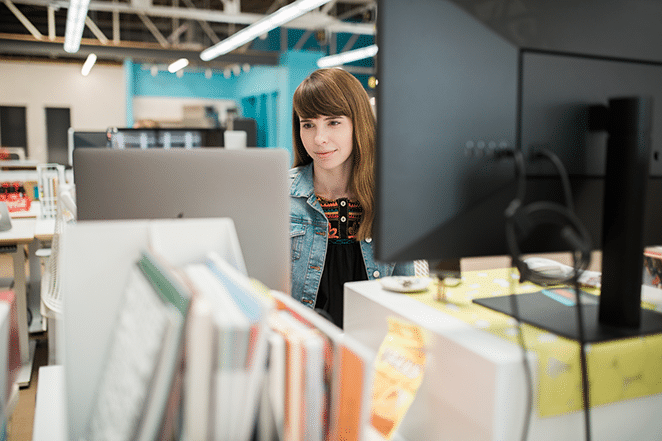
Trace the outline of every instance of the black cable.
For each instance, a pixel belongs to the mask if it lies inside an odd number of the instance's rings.
[[[523,204],[526,192],[526,177],[524,156],[520,150],[511,148],[506,148],[495,151],[495,156],[497,160],[506,157],[513,157],[515,164],[515,176],[517,180],[517,191],[515,200],[519,200]]]
[[[566,206],[548,202],[537,202],[524,206],[526,176],[524,158],[517,149],[500,155],[511,156],[515,159],[516,173],[518,180],[517,197],[511,202],[506,211],[506,238],[511,254],[512,264],[520,271],[520,280],[527,280],[539,284],[564,284],[571,281],[576,293],[576,307],[579,331],[580,363],[586,441],[590,441],[590,419],[589,384],[586,363],[585,342],[579,278],[590,262],[591,241],[589,233],[574,212],[574,206],[569,178],[565,168],[559,158],[547,149],[541,149],[535,154],[549,159],[556,168],[562,181]],[[525,237],[537,226],[544,223],[562,225],[561,236],[573,251],[573,270],[570,278],[556,278],[531,269],[522,261],[518,243],[518,232]],[[526,440],[530,424],[532,400],[532,385],[531,374],[513,281],[511,280],[510,302],[512,315],[517,322],[519,343],[523,353],[523,361],[527,383],[527,411],[523,428],[522,439]]]
[[[565,203],[566,207],[572,212],[574,212],[574,205],[570,182],[568,174],[564,165],[558,156],[551,151],[545,148],[542,148],[535,151],[534,157],[541,156],[546,158],[554,165],[561,180],[564,193]]]
[[[583,312],[579,279],[581,274],[587,267],[591,260],[585,256],[591,251],[586,249],[581,252],[581,257],[578,262],[578,255],[577,251],[573,252],[573,265],[572,284],[575,290],[578,333],[578,340],[580,356],[581,390],[585,424],[585,440],[590,441],[591,437],[590,410],[590,395],[586,357],[585,344],[585,338],[583,322]],[[542,156],[550,160],[555,167],[561,179],[565,197],[566,206],[569,212],[567,214],[573,218],[573,224],[576,216],[574,212],[574,205],[569,178],[566,170],[562,162],[556,154],[547,149],[543,148],[535,152],[535,156]],[[583,243],[585,248],[590,248],[589,244],[584,239]],[[565,283],[565,281],[561,281],[558,283]],[[582,227],[581,223],[576,224]]]
[[[524,371],[526,384],[526,395],[525,412],[521,438],[522,441],[527,441],[529,430],[533,405],[533,381],[530,363],[528,357],[528,352],[523,333],[522,321],[520,321],[518,304],[514,284],[514,279],[511,274],[510,281],[510,300],[512,316],[516,321],[517,325],[517,333],[518,341],[522,354],[522,363]],[[513,267],[511,259],[511,269]]]
[[[590,407],[589,386],[585,346],[585,339],[583,321],[583,311],[581,299],[581,294],[579,280],[580,271],[575,271],[576,276],[573,281],[575,291],[578,331],[578,339],[580,358],[581,388],[583,408],[584,413],[585,441],[591,441]],[[573,266],[577,269],[576,253],[573,253]]]
[[[509,296],[511,307],[512,316],[516,322],[517,334],[519,346],[522,354],[522,363],[525,375],[526,389],[526,395],[525,412],[521,436],[522,441],[527,441],[530,426],[533,403],[533,381],[526,343],[524,337],[522,323],[520,319],[518,303],[514,285],[514,280],[511,274],[509,278],[510,294]],[[502,156],[512,156],[515,161],[515,173],[518,181],[517,188],[516,197],[509,206],[506,213],[506,221],[507,225],[513,223],[513,217],[519,210],[526,194],[526,181],[525,162],[521,151],[514,149],[510,149]],[[511,255],[511,267],[512,269],[514,261],[520,257]]]

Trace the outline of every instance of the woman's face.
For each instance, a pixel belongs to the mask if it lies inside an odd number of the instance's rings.
[[[332,170],[352,164],[348,159],[352,156],[353,144],[353,127],[351,119],[345,116],[320,116],[315,118],[305,119],[300,119],[300,134],[302,142],[307,153],[313,160],[315,167],[327,170]]]

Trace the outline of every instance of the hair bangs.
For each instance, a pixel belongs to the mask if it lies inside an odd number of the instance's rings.
[[[346,116],[351,117],[351,108],[346,98],[339,87],[320,81],[316,81],[311,77],[308,81],[304,82],[296,91],[293,98],[293,107],[298,116],[303,119],[313,118],[321,116]]]

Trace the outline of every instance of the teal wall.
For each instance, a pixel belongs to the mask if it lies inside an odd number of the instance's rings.
[[[210,78],[206,78],[204,71],[187,71],[179,78],[175,73],[160,70],[156,76],[152,76],[149,66],[134,64],[133,69],[134,85],[133,96],[158,96],[204,98],[224,99],[234,97],[236,92],[236,78],[225,79],[222,72],[218,71]]]

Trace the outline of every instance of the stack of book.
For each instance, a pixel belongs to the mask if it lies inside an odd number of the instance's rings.
[[[268,439],[279,439],[287,441],[329,440],[356,441],[364,439],[369,418],[374,370],[374,355],[365,347],[344,334],[340,328],[289,296],[278,292],[271,292],[276,304],[270,316],[271,340],[268,378],[265,393],[269,399],[264,400],[263,414],[272,416],[277,438],[269,435]]]
[[[362,440],[369,420],[374,355],[353,340],[347,338],[339,328],[287,295],[268,289],[213,252],[203,261],[172,267],[161,258],[145,251],[131,272],[124,294],[124,300],[83,437],[87,440],[113,439],[118,440],[168,440],[291,441]]]

